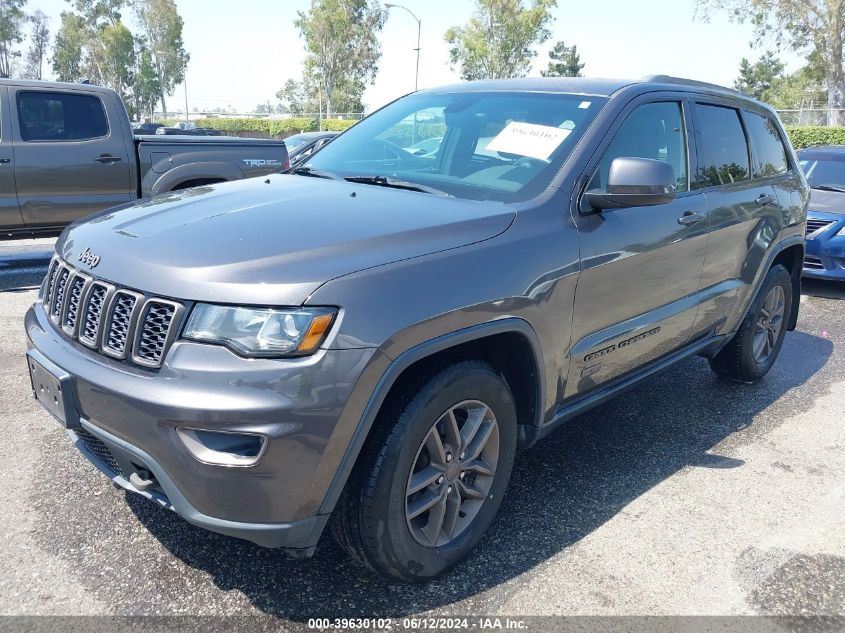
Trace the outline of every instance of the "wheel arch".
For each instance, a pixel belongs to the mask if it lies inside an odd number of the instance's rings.
[[[421,343],[401,353],[387,368],[372,393],[320,507],[319,514],[331,514],[366,443],[373,435],[380,413],[396,405],[396,398],[403,388],[423,380],[430,372],[463,360],[473,359],[487,362],[503,375],[511,390],[517,410],[518,425],[540,426],[544,400],[542,355],[536,334],[528,322],[521,318],[509,317],[455,331]]]

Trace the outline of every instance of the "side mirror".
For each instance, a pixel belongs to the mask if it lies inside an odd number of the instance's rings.
[[[591,209],[602,209],[666,204],[675,198],[676,182],[673,166],[659,160],[631,157],[620,157],[613,160],[610,166],[606,191],[592,190],[585,192],[583,199]]]

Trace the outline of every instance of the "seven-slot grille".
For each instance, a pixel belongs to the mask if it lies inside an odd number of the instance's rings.
[[[138,365],[155,368],[159,367],[175,335],[179,319],[184,309],[181,304],[154,297],[150,297],[97,280],[72,268],[58,259],[53,258],[45,281],[43,298],[44,306],[51,319],[64,333],[85,345],[113,358],[124,359],[128,357]]]
[[[833,220],[811,219],[806,220],[806,228],[805,235],[809,235],[816,232],[821,230],[830,225],[834,222]]]

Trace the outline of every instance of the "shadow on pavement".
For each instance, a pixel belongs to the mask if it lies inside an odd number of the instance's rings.
[[[426,585],[412,586],[391,583],[366,571],[361,565],[348,559],[326,533],[313,559],[293,560],[282,553],[203,531],[136,496],[127,493],[127,502],[135,514],[164,546],[189,565],[209,573],[220,589],[242,591],[257,609],[272,615],[303,621],[310,617],[400,616],[436,608],[478,594],[525,573],[596,530],[642,494],[684,468],[742,468],[744,461],[708,451],[733,434],[748,429],[730,439],[732,444],[740,443],[781,423],[779,414],[760,415],[752,431],[752,420],[774,403],[787,412],[799,396],[792,390],[804,384],[826,364],[833,351],[833,342],[798,331],[787,335],[781,358],[767,377],[754,386],[722,381],[712,374],[703,359],[691,359],[622,396],[587,413],[518,456],[508,493],[496,521],[477,549],[452,572]]]
[[[809,279],[802,279],[802,294],[823,298],[836,299],[845,299],[845,282]]]

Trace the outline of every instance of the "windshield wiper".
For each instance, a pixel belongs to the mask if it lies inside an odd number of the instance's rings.
[[[812,188],[814,189],[826,191],[835,192],[845,193],[845,187],[839,187],[834,185],[824,184],[819,185],[813,185]]]
[[[451,196],[446,192],[435,188],[420,184],[384,176],[351,176],[343,178],[350,182],[402,189],[444,196]]]
[[[329,179],[340,180],[340,176],[328,171],[315,170],[310,167],[304,166],[296,167],[288,171],[287,173],[297,175]]]

